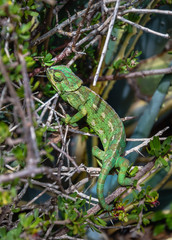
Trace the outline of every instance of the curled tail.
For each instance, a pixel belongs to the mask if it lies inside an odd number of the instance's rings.
[[[97,193],[99,201],[101,205],[105,210],[110,211],[113,209],[113,205],[109,205],[105,202],[104,193],[104,186],[106,178],[109,173],[110,170],[112,169],[111,166],[108,166],[104,164],[104,165],[101,170],[98,180],[97,185]]]
[[[116,161],[117,162],[113,161],[113,157],[107,164],[107,160],[106,162],[103,166],[100,173],[97,184],[97,193],[99,201],[101,205],[105,210],[110,211],[113,209],[113,205],[109,205],[105,202],[104,193],[104,187],[106,178],[109,173],[109,172],[114,166],[119,168],[118,179],[118,183],[123,186],[133,185],[133,180],[127,177],[126,176],[126,172],[128,168],[129,164],[129,161],[126,159],[122,157],[118,157]]]

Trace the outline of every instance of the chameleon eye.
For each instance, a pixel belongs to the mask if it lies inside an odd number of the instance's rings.
[[[55,71],[54,76],[57,81],[62,81],[63,79],[62,74],[60,72],[56,72]]]

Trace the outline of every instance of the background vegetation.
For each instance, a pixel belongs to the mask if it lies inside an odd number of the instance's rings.
[[[153,1],[86,0],[68,1],[44,0],[40,1],[0,0],[0,171],[0,238],[4,240],[12,239],[111,239],[119,239],[122,233],[124,239],[139,238],[156,239],[157,234],[163,239],[171,236],[172,222],[171,191],[171,147],[172,95],[170,86],[172,77],[171,58],[171,39],[172,5],[171,1],[151,0]],[[91,154],[92,146],[100,144],[94,133],[82,122],[75,127],[65,125],[61,119],[67,114],[74,115],[74,110],[60,99],[59,95],[53,89],[46,76],[46,69],[52,65],[67,65],[82,79],[84,83],[104,98],[117,112],[124,122],[127,136],[127,146],[125,154],[133,165],[127,174],[136,179],[133,188],[118,187],[116,175],[109,175],[105,185],[106,203],[114,202],[114,208],[112,212],[108,213],[101,209],[96,196],[96,181],[101,169]]]

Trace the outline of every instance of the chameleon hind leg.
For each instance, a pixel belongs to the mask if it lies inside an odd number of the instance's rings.
[[[131,185],[133,184],[133,180],[131,178],[127,178],[126,175],[127,170],[129,165],[129,161],[126,158],[120,157],[116,160],[115,167],[118,168],[119,168],[118,179],[118,183],[123,186]]]
[[[99,160],[103,161],[104,159],[105,152],[98,147],[96,146],[95,145],[92,149],[92,152],[93,156],[94,156]]]

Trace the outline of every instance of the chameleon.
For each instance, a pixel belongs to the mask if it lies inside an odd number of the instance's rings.
[[[104,191],[104,186],[106,178],[109,173],[113,168],[119,168],[118,177],[118,183],[123,186],[132,185],[133,182],[131,178],[126,177],[126,172],[129,165],[129,161],[120,155],[124,152],[126,143],[124,126],[121,119],[112,107],[97,94],[93,91],[85,86],[83,86],[83,81],[73,73],[71,69],[63,65],[58,66],[53,66],[47,69],[47,76],[53,87],[59,94],[63,100],[72,106],[78,112],[73,116],[71,117],[67,114],[65,118],[65,123],[73,124],[85,117],[86,121],[89,126],[98,136],[102,144],[103,150],[102,150],[97,146],[92,147],[92,153],[98,160],[102,162],[102,167],[98,178],[97,185],[97,194],[100,205],[107,211],[111,211],[113,208],[113,204],[109,205],[105,202]]]

